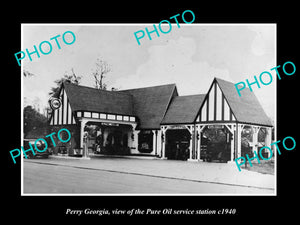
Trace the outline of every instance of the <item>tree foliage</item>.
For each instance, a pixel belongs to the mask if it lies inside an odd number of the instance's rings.
[[[30,130],[47,126],[47,118],[43,115],[34,109],[32,106],[29,105],[25,107],[24,108],[23,114],[24,118],[24,134],[26,135]]]
[[[28,71],[24,69],[23,72],[23,76],[26,77],[31,77],[35,75],[33,74]]]
[[[67,81],[74,84],[78,85],[80,83],[81,77],[82,76],[77,76],[72,67],[71,72],[73,73],[69,74],[66,72],[63,76],[63,77],[54,81],[56,85],[55,87],[52,87],[50,92],[48,93],[50,96],[57,97],[59,90],[63,82]]]

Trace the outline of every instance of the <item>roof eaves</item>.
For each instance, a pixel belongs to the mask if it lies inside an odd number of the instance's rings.
[[[216,78],[213,80],[217,82],[222,93],[224,97],[224,98],[229,106],[231,111],[236,119],[236,120],[238,123],[242,123],[254,125],[264,126],[273,127],[272,122],[271,124],[270,118],[266,115],[264,110],[260,104],[260,103],[254,93],[252,97],[256,99],[255,100],[258,104],[259,108],[260,106],[265,115],[268,120],[267,122],[263,123],[253,122],[245,121],[238,117],[233,109],[234,108],[231,104],[231,101],[229,101],[222,88],[222,85],[220,85],[220,81],[223,82],[227,83],[231,83],[231,82],[224,80],[223,80],[219,78]]]

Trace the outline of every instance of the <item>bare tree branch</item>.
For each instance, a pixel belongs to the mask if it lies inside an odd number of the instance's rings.
[[[96,64],[96,68],[94,72],[92,73],[94,77],[95,81],[95,88],[99,89],[106,90],[107,85],[105,84],[103,80],[105,77],[105,75],[111,71],[111,68],[109,64],[105,61],[101,59],[97,58]]]

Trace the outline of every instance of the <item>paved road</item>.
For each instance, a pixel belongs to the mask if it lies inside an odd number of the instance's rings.
[[[98,168],[76,167],[70,166],[49,164],[41,163],[41,161],[29,160],[24,160],[24,178],[23,176],[24,182],[23,186],[24,194],[36,193],[63,194],[71,193],[82,194],[167,194],[227,194],[257,194],[255,193],[269,194],[274,192],[271,190],[237,186],[194,181],[183,179],[160,177],[148,175],[136,174],[128,172],[113,171],[109,171]]]

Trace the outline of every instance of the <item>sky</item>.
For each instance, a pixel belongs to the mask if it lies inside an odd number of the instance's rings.
[[[22,52],[27,48],[30,52],[34,50],[34,45],[38,47],[41,42],[48,41],[52,44],[52,52],[47,55],[40,54],[40,59],[33,53],[31,62],[27,57],[22,62],[22,68],[35,75],[31,77],[23,77],[23,95],[26,99],[23,105],[38,103],[41,108],[45,107],[50,96],[48,94],[55,85],[54,81],[61,78],[66,73],[70,74],[72,68],[77,76],[82,76],[80,85],[93,87],[94,81],[92,74],[97,58],[105,60],[111,66],[111,71],[106,75],[105,80],[109,89],[113,87],[120,90],[166,84],[176,83],[179,95],[189,95],[206,93],[214,77],[221,78],[236,83],[247,80],[254,81],[254,75],[259,76],[262,71],[269,71],[273,76],[273,82],[268,86],[261,85],[260,89],[253,85],[254,92],[269,117],[274,120],[276,99],[276,78],[275,71],[269,70],[276,66],[276,24],[180,24],[180,29],[174,23],[170,32],[166,34],[160,33],[159,38],[155,33],[151,33],[152,41],[146,36],[140,40],[139,46],[133,33],[140,30],[153,29],[153,24],[22,24]],[[65,45],[61,38],[66,31],[71,31],[75,34],[76,40],[72,45]],[[60,35],[58,40],[62,49],[58,49],[54,40],[50,41],[50,38]],[[65,35],[67,42],[71,36]],[[162,27],[165,31],[169,27]],[[43,51],[47,51],[46,44]]]

